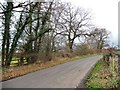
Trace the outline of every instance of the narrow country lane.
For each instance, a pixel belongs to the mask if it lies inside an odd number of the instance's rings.
[[[28,74],[17,78],[2,82],[2,87],[5,88],[76,88],[81,82],[82,84],[82,81],[85,77],[86,75],[97,62],[99,60],[103,57],[101,56],[94,56],[92,57],[86,58],[70,62],[69,62],[59,65],[53,67],[38,71],[31,73]]]

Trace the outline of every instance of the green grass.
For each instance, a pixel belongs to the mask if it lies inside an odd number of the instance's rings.
[[[11,66],[17,66],[18,64],[18,59],[20,58],[14,57],[13,56],[11,63],[10,67]],[[24,64],[28,63],[26,61],[24,57]]]
[[[94,79],[101,78],[101,77],[98,73],[105,64],[101,59],[99,62],[98,60],[98,62],[95,66],[95,67],[91,73],[91,74],[86,84],[86,87],[89,88],[101,88],[102,87],[101,84],[96,82],[98,80],[94,81],[96,80]]]
[[[118,52],[116,53],[120,55],[120,51],[116,51]]]
[[[105,63],[106,62],[101,59],[99,62],[98,60],[98,62],[92,71],[89,77],[88,78],[88,79],[85,84],[87,88],[117,88],[118,87],[119,77],[117,73],[116,72],[116,76],[113,75],[113,73],[111,73],[111,71],[108,65],[107,67],[107,64]]]
[[[97,54],[89,54],[87,55],[77,56],[70,59],[67,59],[59,62],[58,64],[62,64],[68,62],[78,60],[84,58],[90,57],[93,56],[97,56]]]

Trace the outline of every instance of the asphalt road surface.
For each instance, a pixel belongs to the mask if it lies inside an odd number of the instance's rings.
[[[85,77],[86,75],[97,62],[101,58],[103,57],[101,56],[94,56],[92,57],[86,58],[74,61],[69,62],[62,64],[49,68],[42,70],[31,73],[28,74],[23,76],[19,77],[6,81],[2,82],[2,87],[5,88],[74,88],[78,87],[78,86],[82,81]]]

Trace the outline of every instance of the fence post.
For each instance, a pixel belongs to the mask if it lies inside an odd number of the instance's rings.
[[[120,55],[118,55],[118,71],[120,74]]]

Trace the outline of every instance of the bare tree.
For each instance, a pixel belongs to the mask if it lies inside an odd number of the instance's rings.
[[[97,49],[101,49],[106,46],[108,45],[108,43],[110,32],[108,31],[104,28],[96,28],[91,32],[95,34],[94,35],[90,37],[87,38],[88,43],[92,46]]]
[[[62,31],[58,31],[58,33],[66,37],[67,37],[68,41],[68,43],[69,51],[72,52],[73,50],[73,45],[74,41],[77,37],[81,37],[82,35],[86,36],[87,34],[87,36],[91,35],[88,30],[89,30],[91,23],[90,24],[91,17],[89,12],[84,10],[85,9],[77,8],[73,8],[70,3],[67,3],[65,6],[64,11],[61,16],[60,25],[60,30]]]

